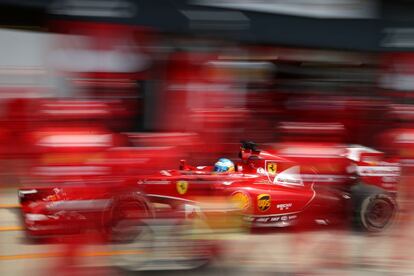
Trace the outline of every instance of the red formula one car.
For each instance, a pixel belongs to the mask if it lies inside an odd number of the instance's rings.
[[[158,217],[156,204],[164,204],[169,206],[169,210],[185,210],[185,216],[191,215],[201,199],[207,202],[209,198],[227,198],[242,210],[245,220],[255,227],[286,226],[306,220],[324,224],[333,221],[345,219],[342,215],[356,215],[355,219],[359,226],[368,231],[379,231],[388,225],[396,211],[395,196],[400,168],[398,163],[385,162],[379,159],[381,153],[365,147],[352,147],[331,153],[329,161],[331,166],[337,168],[334,173],[322,170],[318,164],[309,165],[313,161],[324,162],[319,156],[312,155],[306,158],[287,155],[283,148],[276,151],[278,154],[258,150],[253,142],[243,142],[240,153],[241,159],[234,172],[222,173],[213,172],[213,166],[189,166],[182,160],[178,170],[163,170],[156,174],[136,176],[116,184],[108,180],[96,179],[87,184],[70,182],[59,186],[33,186],[21,188],[19,194],[26,228],[31,235],[52,234],[69,231],[70,226],[76,227],[73,221],[83,220],[87,223],[95,222],[104,228],[113,222],[119,214],[112,213],[132,201],[139,201],[145,211],[153,217]],[[98,215],[100,219],[90,219]]]
[[[281,148],[271,151],[260,151],[252,142],[243,142],[240,152],[240,160],[235,167],[235,171],[223,173],[214,172],[212,166],[189,166],[183,159],[178,170],[163,170],[155,174],[136,176],[115,184],[107,179],[86,183],[71,183],[59,186],[39,186],[20,188],[19,195],[23,213],[24,224],[30,236],[38,236],[63,233],[69,233],[92,227],[116,240],[133,241],[141,237],[142,225],[158,224],[162,221],[173,221],[173,225],[181,227],[189,222],[202,221],[203,229],[222,229],[235,226],[240,213],[244,223],[251,227],[280,227],[319,224],[323,225],[352,222],[361,229],[368,231],[381,231],[391,223],[397,210],[395,185],[398,179],[400,169],[397,163],[386,162],[380,159],[381,153],[364,147],[346,147],[326,160],[338,168],[335,173],[325,170],[311,160],[323,162],[320,156],[312,155],[304,159],[292,157],[281,157]],[[153,233],[154,229],[146,231]]]

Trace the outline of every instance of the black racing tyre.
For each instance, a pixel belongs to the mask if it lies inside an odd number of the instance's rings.
[[[359,189],[361,193],[353,195],[354,199],[354,207],[353,216],[354,226],[359,230],[369,232],[379,232],[383,231],[390,226],[393,222],[397,212],[397,203],[392,195],[380,189],[368,187],[368,188]]]
[[[106,221],[106,230],[109,240],[116,242],[129,242],[136,239],[140,234],[139,232],[144,220],[152,217],[152,211],[150,205],[143,195],[136,193],[130,193],[132,194],[122,195],[113,199],[112,205],[104,221]]]

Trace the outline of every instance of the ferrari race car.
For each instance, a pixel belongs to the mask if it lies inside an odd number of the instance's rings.
[[[233,172],[220,173],[214,172],[212,166],[189,166],[183,159],[178,170],[163,170],[155,174],[141,175],[113,183],[107,179],[97,179],[88,183],[67,183],[56,186],[40,185],[21,188],[19,194],[24,224],[29,234],[33,236],[68,233],[89,227],[93,227],[109,233],[114,231],[116,224],[126,218],[143,219],[166,217],[176,217],[185,218],[215,213],[232,213],[236,210],[242,213],[244,222],[253,227],[281,227],[313,223],[325,225],[348,221],[351,217],[355,226],[367,231],[381,231],[391,223],[397,211],[396,196],[396,187],[400,171],[399,163],[382,161],[382,153],[362,146],[353,146],[332,152],[327,157],[314,154],[306,157],[292,153],[293,145],[281,147],[275,150],[260,151],[253,142],[243,142],[239,153],[240,159]]]
[[[215,172],[212,166],[191,166],[184,160],[180,161],[179,170],[162,170],[154,174],[137,176],[121,181],[112,181],[108,178],[91,180],[87,183],[79,182],[70,182],[59,185],[33,185],[21,188],[19,193],[23,222],[29,237],[40,237],[81,232],[88,229],[95,229],[109,239],[126,245],[130,252],[146,250],[152,252],[150,259],[162,252],[162,259],[174,257],[178,268],[193,268],[205,262],[217,253],[218,247],[211,239],[213,233],[233,232],[242,229],[269,227],[298,227],[310,225],[353,225],[365,231],[374,232],[382,231],[391,224],[397,211],[396,196],[396,186],[400,172],[398,163],[384,161],[382,153],[362,146],[353,146],[345,148],[324,148],[325,154],[314,145],[312,154],[304,155],[297,145],[279,145],[268,150],[259,150],[253,142],[243,142],[239,153],[240,159],[232,172]],[[150,269],[153,262],[148,262],[148,258],[140,262],[136,255],[118,256],[118,264],[131,270]],[[164,257],[169,251],[170,257]]]

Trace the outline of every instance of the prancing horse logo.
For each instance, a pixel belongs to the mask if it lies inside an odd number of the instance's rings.
[[[187,192],[188,188],[188,182],[183,180],[181,180],[176,182],[176,186],[177,192],[181,195],[185,194]]]
[[[269,181],[273,183],[274,180],[277,174],[277,163],[275,162],[269,161],[265,161],[266,174],[267,174]]]
[[[275,174],[277,170],[277,164],[274,162],[267,162],[266,168],[267,166],[267,172],[271,174]]]

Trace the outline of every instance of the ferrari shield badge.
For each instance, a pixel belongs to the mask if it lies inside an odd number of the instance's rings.
[[[262,212],[266,211],[270,208],[271,204],[271,198],[269,194],[259,194],[257,198],[257,203],[258,209],[262,211]]]
[[[266,161],[265,162],[266,174],[268,177],[269,181],[273,183],[277,174],[277,164],[276,162]]]
[[[266,162],[267,173],[268,172],[270,174],[276,174],[277,168],[277,164],[274,162]]]
[[[188,182],[183,180],[181,180],[176,182],[176,187],[177,191],[180,195],[184,195],[187,192],[188,188]]]

